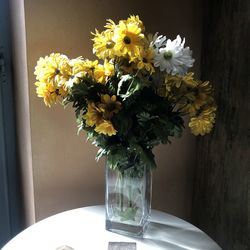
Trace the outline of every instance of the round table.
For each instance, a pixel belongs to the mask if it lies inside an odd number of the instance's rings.
[[[53,250],[60,249],[60,246],[70,246],[68,249],[81,250],[108,250],[108,242],[136,242],[137,250],[157,249],[180,250],[186,249],[193,250],[217,250],[221,249],[216,243],[203,232],[191,224],[174,216],[153,209],[152,212],[149,226],[143,238],[138,238],[128,237],[113,233],[105,230],[105,211],[104,206],[92,206],[75,209],[60,213],[45,219],[29,227],[17,235],[2,248],[2,250]]]

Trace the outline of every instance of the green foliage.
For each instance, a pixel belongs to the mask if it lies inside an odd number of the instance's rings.
[[[98,84],[90,78],[85,77],[79,84],[75,84],[71,89],[72,93],[64,100],[65,104],[71,103],[75,109],[79,131],[84,129],[87,133],[87,139],[91,141],[95,146],[99,147],[96,157],[96,161],[105,155],[108,166],[112,169],[118,170],[122,173],[126,172],[131,176],[137,177],[141,175],[145,165],[148,170],[154,169],[156,166],[152,151],[153,147],[161,143],[170,143],[170,137],[179,137],[182,133],[184,123],[180,113],[174,110],[174,106],[165,98],[161,97],[157,94],[154,86],[157,86],[153,82],[142,83],[139,77],[131,75],[121,75],[117,74],[109,79],[106,84]],[[116,135],[110,136],[97,133],[94,128],[87,126],[83,115],[87,112],[88,102],[100,102],[100,96],[105,93],[112,95],[116,95],[122,105],[122,109],[112,117],[112,123],[117,131]]]
[[[122,110],[113,117],[112,122],[117,130],[117,134],[111,137],[106,135],[96,133],[93,129],[85,125],[84,119],[80,119],[80,129],[86,130],[88,135],[88,140],[91,140],[95,146],[100,147],[96,156],[97,161],[104,156],[106,157],[107,163],[111,169],[115,169],[123,172],[131,168],[131,175],[138,176],[142,173],[143,166],[146,166],[148,170],[154,169],[156,166],[153,153],[152,152],[153,147],[161,143],[170,143],[170,137],[179,137],[182,132],[184,122],[179,113],[173,110],[173,108],[167,100],[157,95],[151,87],[144,87],[142,89],[136,88],[137,90],[130,94],[125,94],[126,98],[123,102]],[[123,79],[123,85],[128,79],[131,83],[131,78],[127,76],[127,80]],[[133,89],[133,92],[135,89],[128,87],[126,93]],[[83,88],[75,88],[78,90],[85,91]],[[89,95],[89,91],[86,91],[86,95]]]
[[[123,75],[120,80],[118,84],[118,86],[117,95],[121,97],[123,100],[123,101],[127,99],[127,98],[131,96],[139,90],[143,88],[143,84],[141,84],[140,80],[138,77],[130,75]]]
[[[66,97],[63,101],[64,105],[67,105],[68,103],[72,103],[72,107],[76,110],[75,111],[77,117],[83,113],[85,113],[87,109],[87,101],[91,102],[89,101],[96,102],[100,100],[100,94],[105,93],[107,92],[105,87],[102,85],[95,82],[92,78],[88,77],[84,77],[81,81],[80,83],[76,84],[73,85],[71,89],[71,94]],[[96,94],[99,93],[99,95]]]

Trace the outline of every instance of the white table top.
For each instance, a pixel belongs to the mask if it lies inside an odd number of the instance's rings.
[[[220,250],[221,248],[210,238],[203,232],[189,223],[174,216],[153,209],[148,229],[143,239],[128,237],[113,233],[105,230],[105,213],[104,206],[91,206],[67,211],[47,218],[31,226],[16,236],[3,247],[2,250],[56,250],[59,246],[66,245],[71,247],[75,250],[108,250],[108,242],[136,242],[137,250],[157,249],[178,250],[188,249],[191,250]]]

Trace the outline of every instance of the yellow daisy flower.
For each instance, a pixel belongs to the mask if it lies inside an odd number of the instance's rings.
[[[196,106],[195,107],[194,103],[196,99],[196,98],[193,92],[192,92],[185,94],[182,99],[181,101],[180,99],[180,107],[181,105],[180,111],[188,114],[192,117],[196,115],[197,111]]]
[[[98,133],[103,134],[110,136],[115,135],[117,131],[115,129],[112,124],[110,120],[114,113],[117,113],[120,109],[120,103],[116,101],[116,97],[114,96],[110,97],[109,95],[102,95],[101,97],[102,103],[98,105],[97,106],[94,102],[88,103],[87,113],[82,117],[86,120],[86,125],[91,127],[95,126],[94,130]]]
[[[49,83],[41,82],[36,82],[35,85],[37,86],[36,91],[38,97],[42,97],[44,99],[44,103],[48,106],[51,107],[51,105],[56,103],[59,99],[59,98],[67,96],[68,93],[64,86],[58,87],[54,87],[56,86],[52,83],[48,82]]]
[[[106,61],[105,59],[104,64],[105,75],[109,77],[113,76],[115,73],[114,64],[110,62],[107,60]]]
[[[86,62],[80,57],[75,59],[70,60],[70,63],[69,63],[72,69],[72,74],[70,75],[76,76],[80,78],[81,78],[85,76],[87,72],[86,71]]]
[[[128,23],[121,21],[114,31],[114,40],[115,44],[114,48],[115,50],[120,52],[122,57],[123,56],[129,56],[130,58],[134,58],[140,56],[140,51],[142,48],[144,43],[143,38],[144,40],[144,35],[145,34],[141,33],[141,28],[140,28],[134,23]]]
[[[125,21],[127,25],[128,24],[134,24],[138,26],[141,30],[143,33],[145,30],[145,28],[143,23],[140,19],[138,15],[134,16],[136,15],[130,15],[130,17]]]
[[[199,108],[205,104],[209,104],[215,100],[212,97],[213,90],[212,86],[208,81],[204,82],[202,82],[200,81],[198,86],[196,87],[198,88],[196,102],[195,104],[197,108]]]
[[[137,64],[135,62],[131,62],[125,61],[124,62],[121,66],[122,71],[126,74],[128,74],[135,73],[138,69]]]
[[[200,109],[205,105],[209,106],[213,104],[214,100],[212,96],[212,91],[213,91],[212,87],[209,82],[204,82],[194,79],[194,75],[191,71],[184,76],[171,75],[167,74],[165,77],[165,81],[163,86],[160,86],[158,91],[161,96],[166,96],[169,100],[174,101],[178,101],[179,107],[182,112],[189,113],[190,116],[195,116]]]
[[[86,114],[82,117],[86,120],[86,124],[91,127],[94,127],[92,126],[97,125],[103,122],[103,118],[102,113],[99,108],[94,104],[96,103],[90,102],[92,103],[88,103],[88,106]]]
[[[72,59],[69,63],[71,67],[71,74],[70,78],[66,83],[65,85],[69,86],[67,87],[72,87],[74,83],[75,84],[78,84],[84,76],[86,76],[87,73],[84,61],[80,56],[79,58]]]
[[[103,65],[99,64],[95,67],[93,74],[94,79],[99,83],[104,84],[105,84],[106,77],[105,73],[105,69]]]
[[[62,97],[66,97],[69,93],[66,86],[62,85],[64,86],[59,87],[59,95]]]
[[[98,106],[103,113],[103,118],[106,120],[110,120],[113,116],[114,114],[119,112],[121,109],[121,104],[117,99],[115,95],[111,96],[110,96],[107,94],[103,95],[101,95],[101,102]]]
[[[104,121],[95,127],[95,131],[100,134],[102,134],[110,136],[114,135],[118,132],[117,131],[113,126],[113,124],[109,121],[104,120]]]
[[[103,65],[99,64],[96,65],[94,69],[92,75],[93,73],[93,77],[98,83],[105,84],[106,82],[108,77],[110,77],[114,75],[114,65],[110,63],[106,60],[105,60]]]
[[[52,82],[57,85],[59,86],[64,84],[70,77],[71,73],[71,68],[69,64],[69,60],[66,56],[59,53],[53,53],[49,55],[51,56],[47,56],[44,58],[40,58],[37,63],[34,74],[36,75],[36,79],[41,82]]]
[[[87,72],[87,74],[91,77],[93,77],[95,68],[96,68],[98,64],[98,60],[93,61],[88,59],[85,59],[83,62],[82,67],[85,72]]]
[[[104,27],[110,31],[114,31],[117,26],[113,20],[109,19],[108,18],[106,25]]]
[[[176,96],[176,92],[178,92],[181,90],[179,89],[182,83],[182,77],[175,75],[166,74],[165,77],[164,82],[165,92],[165,96],[169,98],[170,99],[173,97],[171,96]]]
[[[155,70],[153,64],[154,54],[154,50],[152,48],[148,48],[148,49],[142,51],[141,55],[138,62],[137,63],[137,68],[141,70],[141,69],[145,69],[147,71],[151,74],[155,72]]]
[[[190,72],[188,73],[182,77],[182,80],[185,85],[190,88],[194,88],[197,87],[199,82],[198,81],[194,79],[194,73],[192,72]]]
[[[214,103],[214,99],[212,96],[212,87],[209,82],[204,82],[198,81],[197,84],[197,86],[189,91],[188,90],[186,95],[185,93],[185,100],[182,111],[187,112],[191,115],[189,116],[195,116],[198,111],[205,105],[209,106],[210,105]]]
[[[117,51],[114,49],[115,43],[113,39],[113,32],[109,30],[105,30],[104,32],[99,33],[98,29],[97,31],[96,29],[96,33],[91,33],[95,36],[94,37],[92,40],[94,41],[93,48],[93,53],[96,54],[97,57],[101,59],[110,58],[114,58],[114,56],[118,56],[119,55],[118,51]]]
[[[36,91],[38,97],[40,97],[44,98],[44,102],[47,106],[51,107],[51,104],[57,103],[56,102],[58,98],[58,95],[56,93],[57,89],[55,87],[52,83],[36,82],[35,85],[37,86]]]
[[[191,132],[195,135],[204,135],[211,132],[212,129],[215,122],[215,113],[216,107],[214,106],[204,109],[197,117],[192,117],[189,123],[189,127],[191,128]]]
[[[165,77],[165,84],[167,93],[173,91],[187,91],[187,88],[192,89],[199,85],[198,84],[198,83],[193,77],[194,73],[190,72],[183,76],[173,75],[167,74]],[[181,88],[182,86],[182,90]]]

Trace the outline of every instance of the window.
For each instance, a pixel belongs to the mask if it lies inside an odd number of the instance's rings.
[[[14,100],[13,93],[11,68],[11,54],[10,39],[8,1],[0,1],[0,76],[0,248],[11,238],[21,230],[21,194],[19,186],[19,178],[17,166],[16,137],[15,130]]]

